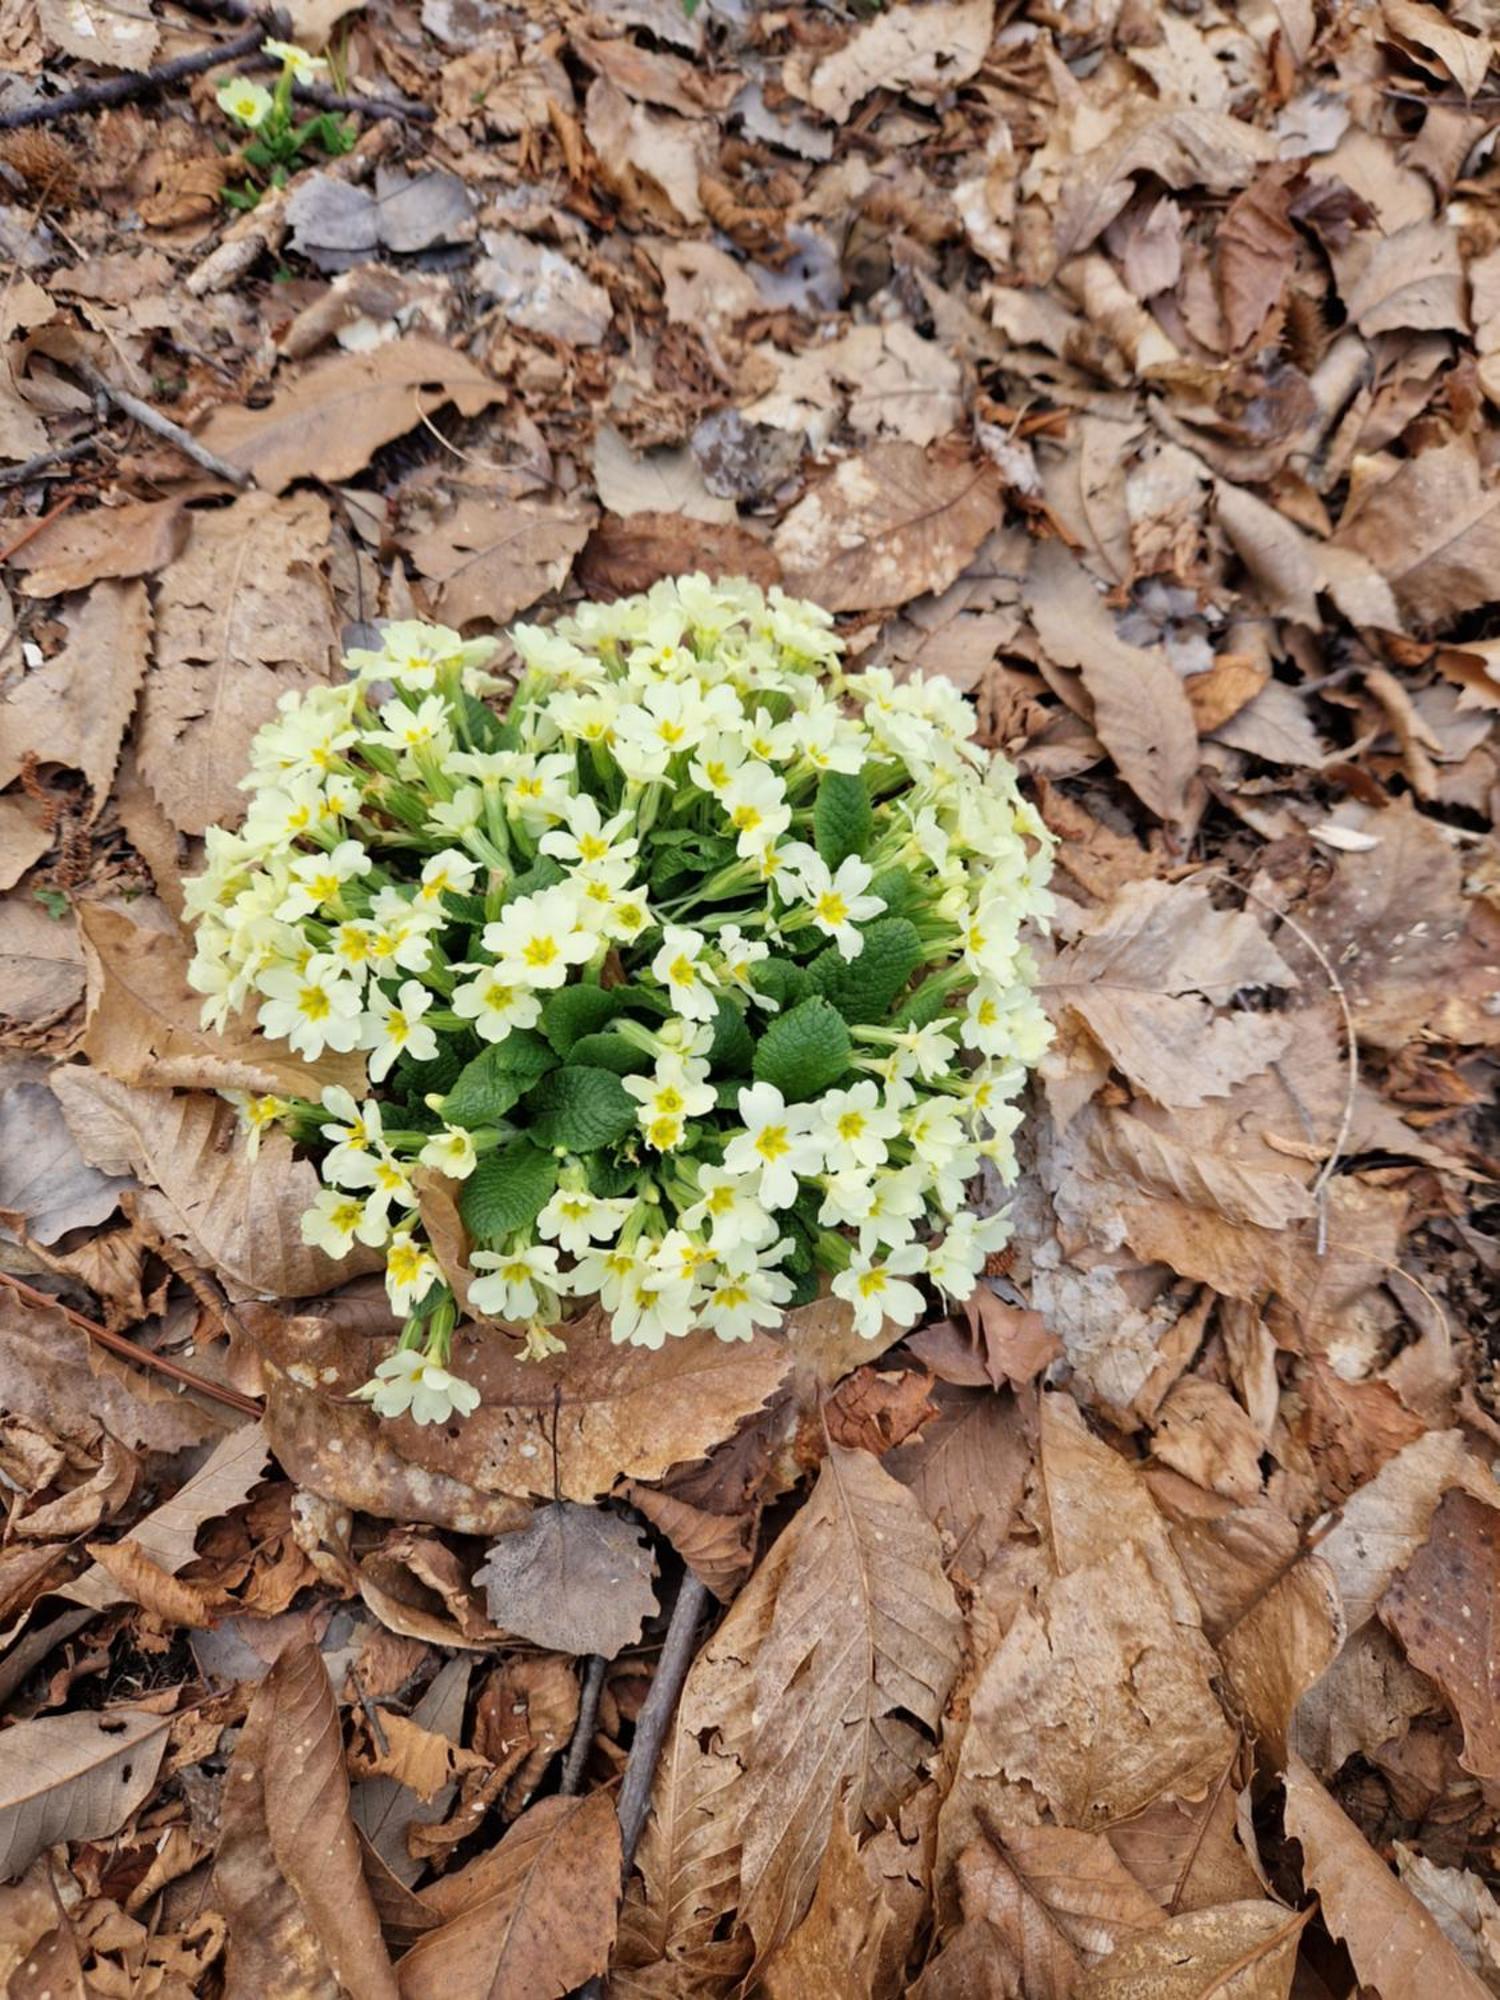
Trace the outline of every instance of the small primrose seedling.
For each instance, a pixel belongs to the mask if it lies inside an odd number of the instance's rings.
[[[321,112],[305,121],[295,122],[292,113],[293,85],[310,85],[328,72],[328,63],[293,44],[267,39],[262,52],[282,65],[273,91],[246,75],[227,79],[216,91],[217,102],[226,115],[253,136],[240,149],[240,157],[254,177],[241,187],[225,191],[227,205],[246,210],[255,208],[265,187],[281,187],[309,153],[337,157],[351,151],[356,135],[354,125],[331,112]]]

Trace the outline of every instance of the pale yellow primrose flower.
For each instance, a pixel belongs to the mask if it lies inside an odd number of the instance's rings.
[[[329,70],[327,60],[312,55],[298,45],[268,38],[262,45],[262,53],[273,60],[280,62],[289,70],[295,83],[305,86],[314,83]]]
[[[272,109],[273,99],[269,91],[249,77],[236,77],[221,84],[216,93],[217,102],[222,110],[237,123],[250,130],[258,129]]]

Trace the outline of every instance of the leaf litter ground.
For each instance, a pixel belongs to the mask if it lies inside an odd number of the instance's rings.
[[[1494,20],[1483,5],[997,7],[992,0],[781,8],[295,0],[293,33],[329,54],[357,142],[236,215],[221,199],[245,177],[208,65],[244,10],[38,5],[0,28],[0,555],[0,1456],[9,1530],[0,1549],[0,1976],[8,1991],[253,1996],[720,1996],[1265,1996],[1500,1993],[1500,1735],[1493,1650],[1497,1580],[1493,1051],[1500,1038],[1499,627],[1500,210],[1492,155]],[[820,598],[862,661],[948,677],[973,699],[979,736],[1014,757],[1060,841],[1059,916],[1043,970],[1056,1039],[1034,1099],[1014,1245],[970,1312],[879,1350],[816,1305],[775,1338],[624,1355],[586,1323],[563,1360],[527,1367],[493,1341],[460,1355],[485,1403],[453,1436],[378,1423],[347,1397],[392,1329],[379,1287],[300,1244],[306,1173],[273,1139],[247,1163],[218,1088],[275,1089],[275,1050],[204,1036],[182,979],[181,887],[261,719],[382,617],[433,616],[483,630],[700,565]],[[60,117],[49,97],[114,78],[116,103]]]

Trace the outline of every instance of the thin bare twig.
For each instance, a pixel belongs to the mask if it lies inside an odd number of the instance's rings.
[[[699,1624],[710,1594],[692,1571],[684,1571],[654,1677],[639,1715],[617,1803],[622,1845],[622,1886],[629,1881],[635,1850],[645,1826],[655,1771],[666,1735],[694,1655]],[[578,1990],[574,2000],[602,2000],[602,1982],[596,1976]]]
[[[265,36],[291,32],[285,17],[268,12],[233,38],[200,51],[195,51],[170,59],[138,73],[123,73],[89,83],[47,99],[0,114],[0,131],[16,130],[126,103],[258,50]]]
[[[231,465],[210,451],[182,427],[133,395],[116,387],[97,372],[78,363],[73,363],[93,391],[111,402],[123,413],[166,442],[211,475],[242,489],[254,483],[249,473]]]
[[[34,518],[13,538],[0,548],[0,563],[6,562],[54,521],[59,518],[74,505],[79,495],[73,493],[66,496],[43,514]]]
[[[560,1793],[565,1796],[575,1796],[580,1789],[589,1752],[592,1745],[607,1662],[602,1655],[592,1654],[588,1658],[580,1699],[579,1712],[567,1753],[559,1785]]]
[[[258,1419],[263,1413],[262,1405],[257,1401],[199,1375],[164,1356],[159,1355],[100,1325],[7,1272],[0,1271],[0,1283],[12,1289],[33,1306],[58,1311],[72,1324],[98,1344],[133,1364],[164,1374],[212,1399]]]
[[[339,113],[365,114],[372,118],[392,118],[414,122],[434,123],[437,115],[432,108],[414,100],[394,96],[339,93],[326,86],[294,84],[292,93],[295,101],[309,104],[319,109]]]
[[[89,437],[38,454],[25,462],[0,472],[0,489],[7,489],[50,474],[52,468],[67,466],[89,455],[99,448],[96,439]]]

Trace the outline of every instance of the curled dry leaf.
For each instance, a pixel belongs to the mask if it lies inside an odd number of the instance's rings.
[[[74,1711],[16,1723],[4,1732],[4,1780],[0,1784],[0,1880],[14,1881],[46,1847],[66,1840],[104,1840],[115,1834],[152,1791],[167,1742],[170,1717],[127,1707],[96,1711]]]
[[[1460,1489],[1449,1489],[1433,1514],[1426,1539],[1387,1587],[1379,1605],[1380,1617],[1402,1643],[1411,1665],[1431,1678],[1443,1691],[1463,1727],[1463,1766],[1485,1780],[1500,1777],[1500,1690],[1494,1653],[1500,1564],[1500,1512]]]
[[[537,1509],[525,1527],[506,1534],[492,1544],[473,1581],[484,1587],[490,1618],[503,1629],[555,1651],[577,1655],[598,1654],[610,1659],[640,1639],[645,1621],[658,1609],[651,1581],[655,1563],[641,1528],[609,1509],[558,1501]]]
[[[230,1765],[221,1811],[222,1832],[214,1867],[211,1895],[229,1922],[228,1994],[234,2000],[305,2000],[308,1994],[344,1990],[352,2000],[397,2000],[397,1987],[363,1871],[359,1845],[352,1819],[337,1704],[320,1653],[309,1641],[287,1647],[256,1690]]]
[[[512,1826],[494,1851],[443,1889],[444,1923],[422,1937],[400,1963],[400,2000],[558,2000],[604,1969],[615,1934],[621,1855],[618,1823],[608,1793],[596,1792],[584,1799],[550,1797],[530,1807]]]
[[[1349,1497],[1332,1529],[1320,1540],[1318,1553],[1337,1579],[1349,1631],[1353,1634],[1372,1616],[1390,1583],[1426,1539],[1432,1519],[1445,1492],[1461,1485],[1481,1499],[1496,1489],[1478,1462],[1470,1457],[1462,1431],[1430,1431],[1393,1455],[1374,1477]]]
[[[1423,1904],[1387,1867],[1301,1759],[1293,1755],[1286,1770],[1286,1831],[1302,1845],[1304,1881],[1319,1895],[1323,1919],[1331,1933],[1346,1945],[1359,1980],[1386,2000],[1405,2000],[1413,1994],[1442,1994],[1445,2000],[1483,2000],[1490,1990],[1462,1959]]]

